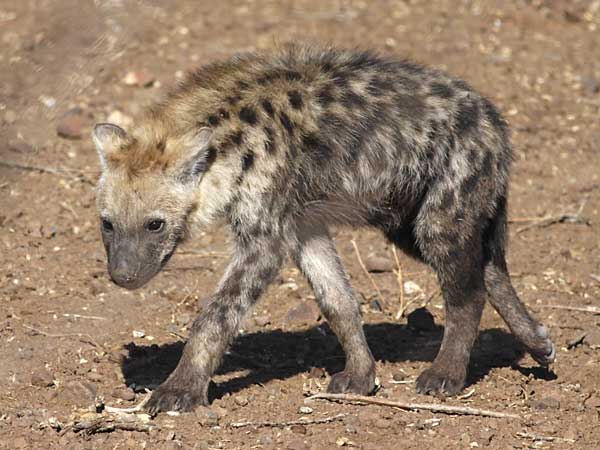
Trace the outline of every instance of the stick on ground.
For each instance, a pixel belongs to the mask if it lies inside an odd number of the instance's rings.
[[[410,403],[388,400],[379,398],[348,394],[319,393],[307,398],[306,400],[324,399],[326,400],[369,404],[373,404],[398,408],[405,410],[424,410],[441,413],[459,415],[472,415],[488,417],[501,418],[520,419],[519,415],[494,411],[468,407],[456,406],[428,403],[424,404]]]
[[[370,281],[373,287],[376,291],[384,309],[389,312],[387,302],[384,297],[374,279],[368,271],[361,257],[360,252],[356,243],[354,240],[351,240],[351,244],[353,245],[359,264],[366,275]]]
[[[544,308],[559,309],[573,311],[584,312],[593,314],[600,315],[600,308],[592,306],[586,306],[578,307],[574,306],[552,305],[538,305]]]
[[[229,424],[229,427],[236,428],[240,428],[249,426],[256,427],[270,427],[283,428],[288,426],[301,425],[305,425],[320,424],[329,423],[343,419],[347,414],[339,414],[334,416],[317,419],[301,419],[292,421],[280,422],[272,422],[268,421],[258,422],[234,422]]]

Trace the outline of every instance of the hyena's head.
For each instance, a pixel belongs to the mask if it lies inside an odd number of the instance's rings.
[[[207,128],[175,137],[151,128],[137,129],[130,134],[113,124],[97,124],[93,133],[93,139],[100,158],[102,173],[99,183],[97,197],[102,236],[108,259],[108,271],[112,280],[118,285],[130,289],[135,289],[144,285],[164,267],[179,243],[185,238],[192,220],[202,200],[199,188],[200,182],[214,155],[209,144],[212,132]]]

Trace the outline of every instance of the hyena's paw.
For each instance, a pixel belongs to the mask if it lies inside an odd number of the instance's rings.
[[[456,395],[463,389],[465,384],[466,374],[456,373],[453,374],[451,371],[440,369],[432,366],[421,373],[417,379],[416,384],[416,389],[419,394],[435,394],[442,393],[448,395]]]
[[[556,352],[555,346],[551,340],[549,335],[549,331],[544,325],[539,325],[536,329],[535,337],[529,344],[528,342],[524,343],[527,350],[536,362],[537,362],[542,366],[548,366],[555,360]]]
[[[352,393],[362,395],[370,395],[375,389],[375,377],[374,372],[362,376],[354,374],[348,371],[343,371],[332,375],[331,379],[326,392],[333,393]]]
[[[205,390],[202,391],[185,389],[185,385],[180,387],[173,383],[165,382],[152,392],[151,396],[148,402],[144,407],[149,414],[154,415],[160,412],[175,411],[186,412],[193,411],[196,407],[201,405],[208,406],[208,397]]]

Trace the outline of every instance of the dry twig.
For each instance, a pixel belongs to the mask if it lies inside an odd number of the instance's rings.
[[[292,421],[280,422],[262,421],[264,422],[234,422],[229,424],[228,426],[234,428],[240,428],[249,426],[256,427],[269,427],[282,428],[290,426],[299,425],[305,425],[320,424],[329,423],[343,419],[347,414],[338,414],[334,416],[317,419],[301,419]]]
[[[122,414],[127,414],[142,411],[144,407],[149,400],[151,396],[151,392],[146,389],[147,394],[136,406],[128,408],[121,408],[113,407],[106,405],[104,406],[104,410],[109,413]]]
[[[61,436],[71,429],[74,433],[81,432],[86,435],[90,435],[98,433],[111,432],[116,430],[148,432],[154,428],[156,428],[156,424],[150,422],[150,416],[146,414],[139,415],[135,414],[101,415],[97,413],[88,417],[83,417],[75,420],[60,431]]]
[[[395,316],[395,319],[398,320],[403,317],[405,312],[408,305],[405,305],[404,287],[403,278],[403,271],[402,266],[398,257],[396,247],[392,245],[392,251],[395,261],[397,269],[396,272],[397,282],[399,287],[400,307],[398,311]]]
[[[373,287],[376,291],[382,303],[384,310],[389,311],[387,303],[374,279],[368,271],[361,257],[360,252],[356,243],[354,240],[351,240],[351,244],[353,245],[359,264],[366,275],[370,281]]]
[[[598,307],[591,306],[579,307],[574,306],[552,305],[538,305],[541,307],[545,308],[558,309],[574,311],[583,312],[599,315],[600,315],[600,308]]]
[[[73,180],[82,181],[87,183],[93,186],[93,183],[78,172],[82,172],[80,170],[63,168],[58,169],[54,168],[40,166],[28,165],[17,163],[5,161],[0,161],[0,166],[12,169],[44,173],[50,174],[58,176],[62,176]],[[78,175],[72,175],[72,173],[79,173]]]
[[[554,216],[548,216],[540,218],[514,218],[509,220],[510,223],[529,222],[534,222],[520,228],[515,232],[518,234],[527,230],[538,227],[543,228],[559,223],[569,223],[590,225],[590,221],[581,215],[587,202],[587,197],[581,204],[578,210],[575,214],[564,213]]]
[[[31,330],[38,334],[49,337],[57,338],[68,337],[78,337],[81,341],[92,345],[99,348],[101,347],[89,334],[81,333],[77,333],[57,334],[49,333],[38,329],[24,323],[23,322],[23,327]],[[81,338],[87,338],[84,340]]]
[[[520,416],[513,414],[493,411],[468,407],[456,406],[428,403],[424,404],[410,403],[388,400],[379,398],[348,394],[318,393],[307,398],[307,400],[322,399],[333,401],[339,401],[357,403],[374,404],[384,406],[388,406],[398,408],[405,410],[424,410],[441,413],[460,415],[474,415],[487,417],[519,419]]]
[[[540,435],[533,433],[523,432],[519,432],[515,434],[519,437],[530,439],[534,441],[557,442],[575,443],[574,439],[559,437],[548,436]]]

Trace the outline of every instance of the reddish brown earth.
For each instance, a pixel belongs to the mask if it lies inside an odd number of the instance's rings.
[[[600,439],[600,315],[546,307],[550,305],[585,307],[600,304],[600,1],[484,1],[241,1],[199,2],[190,0],[150,1],[5,0],[0,3],[0,162],[43,168],[47,172],[0,165],[0,448],[93,449],[183,448],[188,449],[327,449],[345,446],[366,449],[572,448],[597,450]],[[116,431],[88,436],[68,429],[61,434],[49,424],[66,424],[101,397],[112,406],[132,406],[144,396],[125,389],[131,385],[138,391],[161,382],[176,362],[190,324],[217,281],[227,261],[228,235],[220,228],[208,230],[176,255],[166,270],[141,291],[124,292],[107,279],[94,204],[94,186],[99,169],[89,135],[91,123],[108,119],[128,121],[187,69],[246,50],[270,48],[278,43],[301,40],[374,48],[386,54],[402,55],[446,70],[463,78],[497,102],[512,125],[516,152],[511,193],[510,267],[517,290],[533,312],[550,328],[559,350],[551,372],[539,369],[528,356],[517,365],[518,348],[497,315],[487,307],[464,398],[436,399],[415,394],[414,379],[430,363],[439,345],[444,313],[434,277],[428,268],[400,255],[405,280],[419,285],[420,291],[407,290],[408,312],[426,303],[438,326],[431,331],[410,329],[405,318],[393,319],[399,307],[399,285],[392,271],[372,275],[386,300],[388,313],[377,311],[377,294],[358,263],[351,242],[354,238],[364,260],[380,255],[388,266],[395,266],[390,246],[372,231],[337,230],[337,243],[355,286],[364,298],[365,328],[378,363],[379,397],[415,402],[436,402],[516,413],[521,419],[501,419],[403,411],[382,407],[313,402],[311,415],[298,412],[307,393],[326,386],[327,376],[344,365],[340,347],[312,305],[312,293],[296,269],[289,263],[254,313],[225,360],[212,392],[215,417],[200,413],[155,417],[151,432]],[[347,414],[337,422],[289,427],[231,428],[234,421],[286,421],[329,417]],[[561,223],[524,229],[532,218],[576,213],[583,203],[581,214],[590,224]]]

